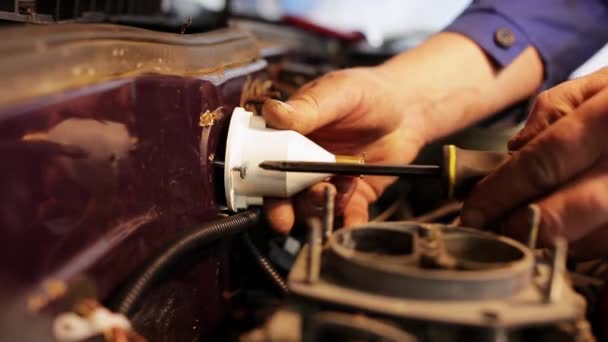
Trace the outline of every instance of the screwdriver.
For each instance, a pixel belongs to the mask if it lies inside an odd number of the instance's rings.
[[[297,161],[265,161],[258,165],[261,169],[287,172],[322,173],[341,175],[356,175],[411,176],[439,177],[448,198],[460,198],[467,195],[476,183],[494,170],[505,160],[509,157],[509,153],[461,149],[453,145],[444,145],[443,150],[443,157],[440,165],[388,165],[353,163],[344,163]]]

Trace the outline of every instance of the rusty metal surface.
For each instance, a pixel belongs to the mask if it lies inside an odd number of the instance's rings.
[[[551,281],[549,265],[537,263],[531,278],[514,292],[488,298],[479,293],[483,286],[468,286],[471,278],[478,278],[482,283],[486,278],[488,286],[496,287],[492,273],[509,271],[509,264],[500,268],[491,267],[483,272],[429,269],[419,268],[417,277],[407,265],[416,258],[413,239],[399,239],[393,234],[386,235],[377,241],[361,240],[357,251],[342,251],[343,259],[357,259],[359,265],[369,261],[365,271],[357,273],[349,264],[356,264],[352,260],[331,265],[335,248],[329,241],[323,256],[323,265],[318,282],[310,283],[308,275],[308,262],[309,245],[302,249],[289,275],[288,286],[293,293],[301,298],[331,307],[348,308],[401,319],[471,327],[499,327],[507,329],[517,329],[566,321],[573,322],[583,317],[586,302],[570,287],[565,285],[559,301],[546,303],[544,290]],[[408,226],[420,224],[404,222],[393,222],[354,227],[351,231],[375,227],[394,232],[406,231]],[[459,280],[473,293],[446,298],[439,298],[445,293],[437,293],[440,289],[450,292],[449,287],[459,287]],[[349,277],[338,276],[338,273],[348,273]],[[433,298],[429,298],[427,291],[433,291]],[[349,240],[349,233],[345,232],[343,238]],[[331,236],[334,240],[340,236],[335,233]],[[411,278],[412,283],[407,284],[406,278]],[[489,234],[480,232],[480,236],[485,237]],[[434,283],[428,282],[431,278],[435,278]],[[358,242],[353,238],[350,244]],[[492,256],[492,251],[484,251]],[[374,267],[378,269],[374,272],[370,271]],[[461,228],[448,228],[457,231]],[[389,277],[387,270],[393,273]],[[455,283],[449,284],[451,278]],[[468,234],[472,231],[465,229]],[[465,253],[460,256],[470,255]],[[560,281],[565,281],[563,276]]]
[[[441,225],[409,223],[384,223],[335,232],[330,239],[328,252],[324,260],[332,275],[357,288],[380,294],[389,296],[431,300],[477,300],[501,298],[511,296],[528,286],[533,266],[533,258],[531,253],[521,245],[514,241],[489,234],[463,228],[445,228]]]

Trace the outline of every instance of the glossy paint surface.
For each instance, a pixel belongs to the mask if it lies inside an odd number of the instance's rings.
[[[0,280],[0,300],[6,308],[0,316],[0,327],[5,338],[30,336],[37,341],[49,337],[51,313],[68,309],[77,298],[92,297],[103,300],[167,243],[192,226],[216,218],[221,194],[216,191],[216,177],[210,161],[225,137],[229,115],[238,103],[246,76],[259,68],[259,64],[232,71],[230,79],[214,79],[153,75],[102,83],[0,111]],[[224,241],[200,252],[192,265],[180,265],[165,282],[152,289],[135,315],[135,324],[145,335],[158,336],[157,340],[192,340],[209,333],[221,320],[226,310],[222,294],[226,287],[228,247]],[[223,117],[211,126],[201,127],[198,119],[207,110],[212,111],[221,106]]]

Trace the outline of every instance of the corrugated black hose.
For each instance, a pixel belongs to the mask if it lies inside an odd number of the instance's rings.
[[[131,284],[126,290],[124,295],[118,303],[117,307],[117,311],[123,314],[128,315],[138,301],[154,281],[181,256],[195,250],[201,246],[224,237],[241,232],[255,224],[259,221],[261,214],[259,210],[248,210],[229,217],[206,223],[195,229],[189,232],[184,236],[173,243],[168,247],[148,265],[145,269]]]
[[[255,257],[256,261],[262,270],[278,289],[285,295],[289,293],[289,291],[286,283],[282,276],[281,276],[271,263],[257,248],[251,240],[248,233],[244,232],[242,235],[244,242],[251,254]]]

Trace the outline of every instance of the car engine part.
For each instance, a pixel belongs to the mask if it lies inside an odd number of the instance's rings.
[[[489,233],[461,227],[411,222],[377,223],[336,231],[324,242],[319,238],[311,238],[298,256],[288,280],[289,289],[298,299],[270,320],[269,325],[281,326],[280,320],[289,320],[294,315],[299,316],[301,329],[290,337],[292,341],[311,341],[337,339],[371,339],[373,335],[382,340],[399,341],[408,336],[409,340],[456,341],[467,339],[479,341],[505,341],[530,339],[576,341],[594,341],[585,314],[585,301],[569,284],[565,271],[565,242],[559,238],[551,260],[537,259],[531,249],[516,241]],[[260,329],[244,337],[243,341],[258,341],[263,334],[268,342],[281,340],[282,332]],[[319,258],[310,257],[316,250],[321,253]],[[312,228],[310,235],[316,234]]]

